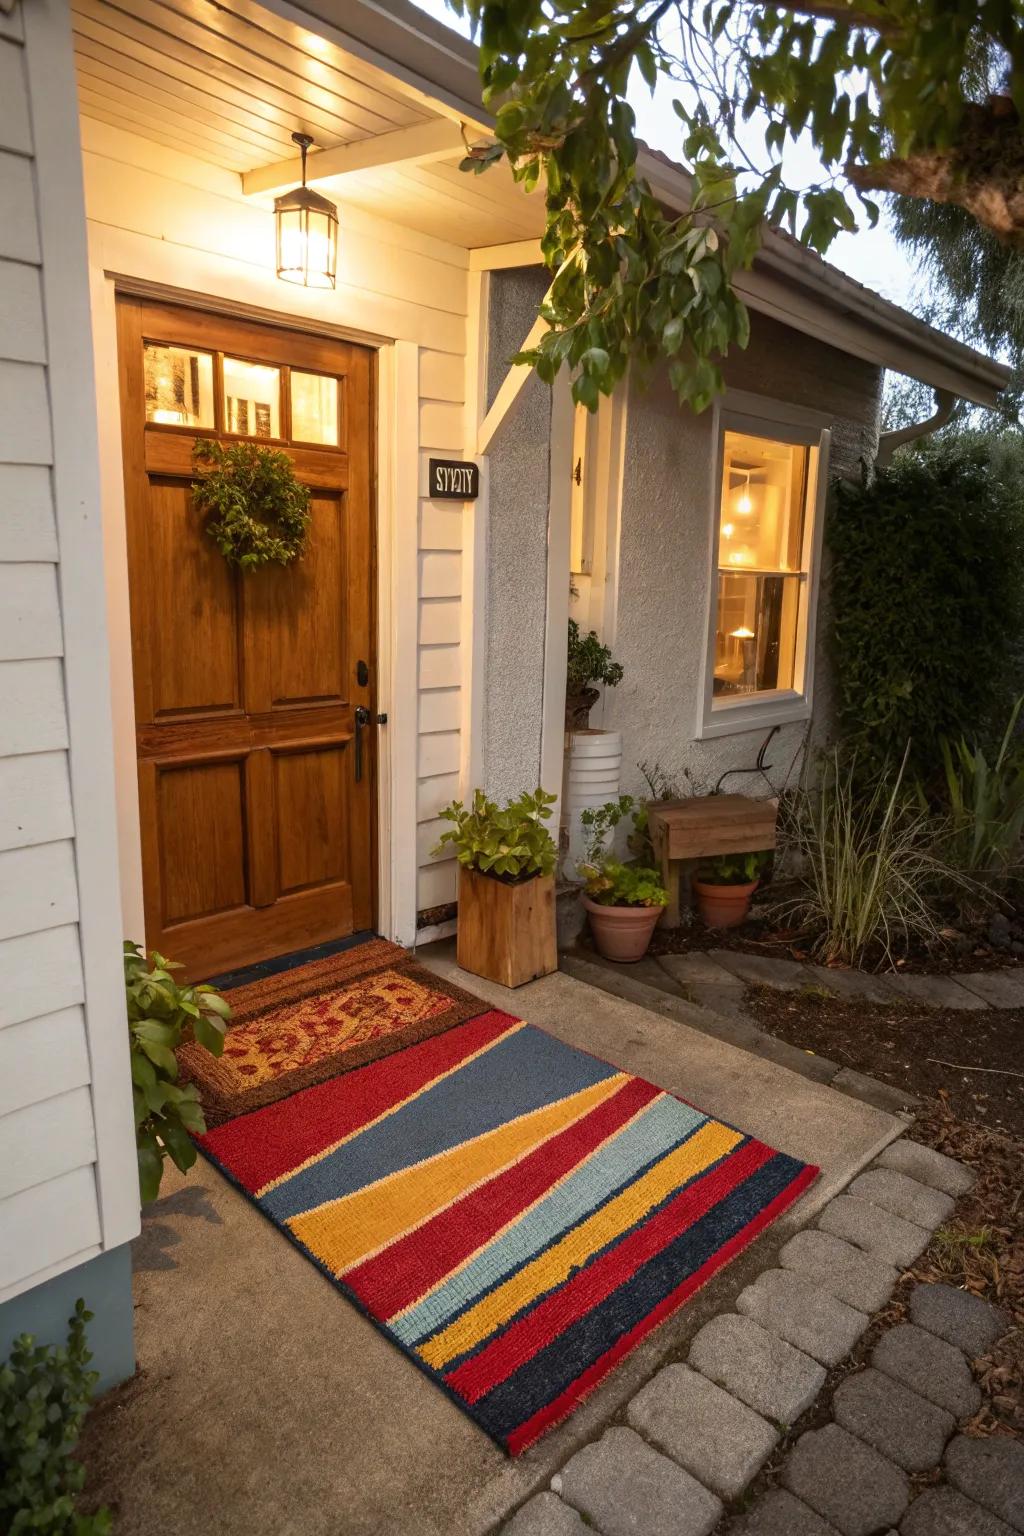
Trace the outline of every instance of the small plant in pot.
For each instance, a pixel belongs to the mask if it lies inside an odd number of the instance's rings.
[[[766,851],[724,854],[702,862],[691,884],[701,917],[708,928],[728,928],[736,926],[746,920],[753,895],[769,857]]]
[[[439,814],[454,825],[442,835],[434,851],[437,855],[454,852],[459,864],[457,960],[462,968],[511,988],[557,969],[554,909],[554,869],[558,850],[545,823],[557,798],[539,788],[500,805],[477,789],[470,808],[455,800]]]
[[[600,642],[595,630],[583,635],[576,620],[569,619],[565,718],[566,730],[571,731],[587,730],[590,711],[600,695],[595,683],[610,687],[616,687],[623,677],[623,666],[613,660],[611,650]]]
[[[615,858],[610,843],[616,827],[625,816],[633,811],[634,835],[645,808],[635,811],[632,797],[625,795],[601,807],[584,811],[582,818],[586,841],[586,858],[578,867],[585,886],[581,899],[588,918],[596,949],[606,958],[623,963],[637,962],[646,954],[654,930],[669,900],[658,871],[639,863],[622,863]]]

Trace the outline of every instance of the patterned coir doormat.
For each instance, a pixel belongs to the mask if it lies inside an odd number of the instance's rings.
[[[663,1090],[496,1010],[394,1055],[212,1130],[198,1140],[206,1154],[304,1254],[491,1437],[515,1455],[570,1413],[617,1363],[786,1209],[818,1171],[707,1115]]]
[[[217,1058],[192,1043],[177,1052],[183,1077],[198,1086],[208,1125],[216,1125],[447,1030],[484,1010],[486,1004],[417,964],[410,951],[378,938],[350,949],[224,992],[234,1014],[222,1057]]]

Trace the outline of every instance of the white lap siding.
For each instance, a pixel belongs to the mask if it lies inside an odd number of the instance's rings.
[[[88,324],[87,268],[68,11],[58,0],[30,0],[26,11],[0,15],[0,1302],[130,1237],[139,1226],[119,957],[120,925],[117,896],[98,479]]]

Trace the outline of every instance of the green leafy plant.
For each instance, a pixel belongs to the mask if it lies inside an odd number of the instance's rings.
[[[311,517],[309,491],[297,481],[290,459],[284,452],[248,442],[236,442],[226,446],[212,439],[197,439],[192,459],[197,469],[206,470],[192,485],[192,502],[205,519],[204,527],[228,563],[246,571],[272,562],[286,567],[303,554]]]
[[[557,854],[555,844],[544,822],[551,817],[551,807],[558,798],[538,788],[535,792],[522,794],[502,807],[490,799],[479,789],[475,790],[472,808],[467,808],[462,801],[454,801],[439,814],[454,824],[442,834],[434,850],[435,854],[454,851],[461,865],[509,882],[549,875],[554,870]]]
[[[580,872],[584,878],[584,890],[590,900],[600,905],[640,907],[665,907],[669,901],[669,893],[663,888],[659,871],[636,864],[623,864],[609,859],[597,864],[580,864]]]
[[[906,755],[895,775],[878,774],[866,789],[856,762],[834,750],[821,764],[818,784],[786,798],[782,827],[784,843],[799,884],[798,895],[776,907],[777,914],[808,927],[813,948],[824,960],[859,965],[869,958],[889,961],[912,940],[936,941],[941,924],[936,905],[939,893],[953,876],[935,850],[935,825],[928,812],[914,803],[904,787]]]
[[[1024,753],[1014,737],[1024,698],[1016,701],[995,758],[991,765],[982,749],[969,747],[962,737],[954,746],[945,737],[940,740],[949,812],[948,859],[958,869],[969,873],[992,897],[1002,891],[1019,868],[1024,827]]]
[[[85,1479],[85,1468],[72,1456],[98,1375],[88,1368],[92,1357],[86,1345],[86,1325],[93,1317],[80,1298],[69,1322],[67,1346],[37,1346],[31,1334],[17,1336],[8,1359],[0,1365],[0,1530],[12,1536],[108,1536],[114,1527],[106,1509],[90,1516],[75,1513],[75,1504]]]
[[[623,678],[623,666],[613,660],[610,648],[602,644],[596,632],[592,630],[583,635],[576,620],[568,619],[567,692],[580,693],[594,683],[614,688]]]
[[[748,884],[759,879],[771,856],[767,850],[719,855],[702,862],[698,868],[697,877],[702,883],[727,886]]]
[[[625,816],[633,814],[635,826],[637,816],[644,811],[644,825],[646,829],[646,814],[643,807],[637,807],[633,797],[622,793],[615,801],[610,801],[599,807],[586,807],[580,813],[580,821],[583,831],[584,863],[589,864],[599,863],[616,828]]]
[[[170,972],[182,968],[152,950],[147,958],[138,945],[124,941],[124,968],[140,1190],[143,1203],[157,1199],[166,1156],[183,1172],[194,1164],[197,1154],[191,1135],[207,1130],[195,1085],[180,1083],[175,1049],[191,1039],[217,1057],[222,1054],[231,1009],[215,987],[204,985],[178,987]]]
[[[1024,630],[1024,496],[1002,477],[980,445],[955,441],[918,455],[901,454],[867,484],[840,483],[827,534],[833,557],[831,581],[832,636],[840,734],[856,749],[856,760],[867,781],[887,766],[894,772],[909,742],[908,778],[921,780],[930,796],[938,792],[942,736],[986,747],[1001,732],[1021,674],[1008,659]]]

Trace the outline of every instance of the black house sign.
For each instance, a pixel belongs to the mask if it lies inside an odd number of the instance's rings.
[[[468,501],[477,499],[479,492],[479,468],[476,464],[450,460],[431,458],[429,462],[429,495],[431,499]]]

